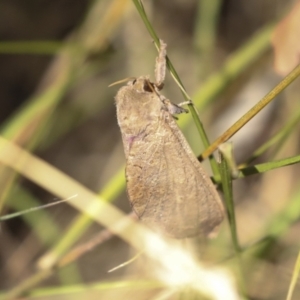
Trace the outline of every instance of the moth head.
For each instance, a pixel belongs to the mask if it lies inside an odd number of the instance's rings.
[[[133,87],[134,90],[141,93],[147,92],[151,93],[155,93],[155,85],[149,79],[149,77],[145,76],[140,76],[142,77],[135,78],[132,80],[127,82],[127,86]]]

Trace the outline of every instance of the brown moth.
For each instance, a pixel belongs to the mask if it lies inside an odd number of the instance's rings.
[[[130,81],[119,90],[115,98],[116,102],[118,123],[121,131],[126,159],[126,171],[127,191],[130,202],[135,213],[148,227],[170,237],[177,238],[186,238],[199,235],[206,236],[214,232],[222,221],[224,217],[223,205],[217,192],[209,177],[193,153],[175,121],[173,115],[187,111],[178,105],[174,104],[160,94],[165,76],[166,60],[166,44],[160,40],[160,51],[156,62],[155,75],[156,83],[151,82],[148,77],[142,76]]]

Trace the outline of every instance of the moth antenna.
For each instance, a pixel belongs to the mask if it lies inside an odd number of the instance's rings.
[[[130,80],[133,80],[137,78],[133,77],[127,77],[127,78],[120,80],[110,84],[108,87],[112,87],[112,86],[126,82]]]

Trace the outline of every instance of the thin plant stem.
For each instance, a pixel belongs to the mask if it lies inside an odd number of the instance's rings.
[[[262,99],[244,115],[227,130],[218,138],[202,153],[201,158],[205,159],[215,151],[219,145],[225,142],[237,132],[248,122],[265,107],[272,101],[273,101],[275,97],[291,84],[296,78],[300,76],[300,64],[289,74],[274,88]]]

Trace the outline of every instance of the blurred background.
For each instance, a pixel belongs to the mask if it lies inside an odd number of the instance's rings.
[[[153,42],[132,1],[44,0],[2,0],[0,4],[0,122],[1,134],[56,167],[96,193],[101,193],[125,162],[119,129],[117,124],[114,97],[120,86],[107,87],[111,83],[130,76],[150,75],[153,80],[156,51]],[[200,116],[211,142],[215,139],[255,104],[282,79],[273,69],[274,55],[269,40],[275,24],[292,8],[295,1],[279,0],[225,0],[201,1],[192,0],[154,1],[146,0],[143,3],[148,16],[159,37],[167,43],[169,56],[189,94],[198,106]],[[37,272],[37,261],[60,240],[80,212],[65,203],[20,217],[1,222],[0,243],[0,291],[9,291]],[[299,192],[299,165],[292,166],[234,181],[234,200],[236,204],[237,228],[241,245],[246,247],[267,236],[272,237],[272,224],[281,224],[281,213]],[[248,299],[285,299],[299,248],[298,207],[289,208],[294,214],[281,232],[261,251],[245,263]],[[38,284],[37,287],[75,285],[81,283],[122,282],[126,280],[155,279],[148,260],[146,265],[143,257],[131,265],[110,273],[106,272],[131,258],[137,253],[120,238],[113,236],[108,240]],[[244,163],[257,148],[267,141],[290,120],[299,109],[299,80],[292,85],[233,137],[234,155],[238,163]],[[56,196],[2,166],[0,176],[1,215],[52,202]],[[201,257],[208,262],[217,264],[232,253],[231,238],[225,221],[219,237],[213,241],[194,240]],[[156,299],[162,286],[147,287],[124,284],[124,288],[103,290],[96,295],[97,299]],[[299,126],[296,121],[292,127],[293,131],[279,145],[259,157],[254,163],[265,162],[299,154]],[[204,150],[190,114],[179,117],[184,133],[197,156]],[[168,73],[163,94],[177,104],[184,100],[175,82]],[[95,223],[76,237],[75,244],[85,243],[104,228]],[[113,199],[115,205],[127,214],[132,210],[123,187]],[[223,66],[250,44],[234,74]],[[76,294],[35,296],[44,299],[76,299]],[[228,71],[228,78],[218,85],[213,78]],[[294,299],[300,296],[300,288],[296,287]],[[165,299],[179,299],[176,293]],[[86,298],[85,289],[79,299]],[[209,100],[201,103],[201,97]],[[261,38],[260,45],[254,45]]]

